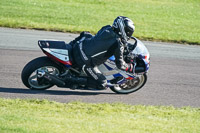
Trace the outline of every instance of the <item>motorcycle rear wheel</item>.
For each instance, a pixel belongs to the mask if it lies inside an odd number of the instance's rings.
[[[142,88],[145,84],[147,80],[147,76],[146,73],[142,75],[141,75],[138,77],[134,79],[130,80],[123,84],[115,86],[110,87],[110,89],[116,93],[121,94],[127,94],[137,91]]]
[[[55,75],[59,75],[60,73],[60,67],[55,63],[47,57],[40,57],[31,61],[26,65],[22,71],[21,76],[22,81],[24,85],[30,89],[37,90],[45,90],[53,86],[54,85],[48,82],[45,82],[41,84],[39,82],[37,76],[37,70],[42,70],[50,74]]]

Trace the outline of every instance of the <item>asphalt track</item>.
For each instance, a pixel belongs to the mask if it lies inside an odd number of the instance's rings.
[[[177,107],[189,106],[194,107],[200,107],[200,46],[193,46],[169,43],[149,42],[144,42],[148,49],[151,55],[151,64],[146,85],[140,90],[134,93],[126,95],[122,95],[116,94],[110,90],[98,91],[71,90],[66,88],[60,88],[54,87],[45,91],[35,91],[27,89],[21,82],[20,75],[24,65],[34,58],[44,55],[37,45],[37,40],[44,39],[64,40],[64,41],[68,42],[78,35],[74,34],[71,34],[55,32],[51,32],[31,30],[0,28],[0,97],[5,98],[42,99],[46,99],[61,102],[79,101],[91,103],[115,103],[117,102],[135,105],[139,104],[146,105],[171,105]]]

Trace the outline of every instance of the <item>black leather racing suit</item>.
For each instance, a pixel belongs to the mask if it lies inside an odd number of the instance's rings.
[[[98,70],[97,66],[103,63],[110,57],[113,55],[115,56],[115,61],[118,68],[122,70],[126,70],[129,66],[123,59],[124,45],[120,40],[119,36],[113,31],[111,26],[107,24],[107,26],[102,27],[95,36],[92,36],[92,35],[88,33],[84,33],[73,41],[71,42],[76,42],[73,46],[73,56],[75,63],[79,65],[78,66],[82,68],[85,73],[90,76],[97,81],[97,84],[101,86],[105,86],[107,82],[107,81],[104,75]]]

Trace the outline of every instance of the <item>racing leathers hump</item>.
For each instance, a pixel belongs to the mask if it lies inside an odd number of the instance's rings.
[[[115,61],[118,68],[122,70],[126,70],[129,66],[123,59],[124,45],[120,40],[119,36],[113,31],[111,26],[109,25],[102,27],[95,36],[87,37],[85,39],[81,39],[76,45],[80,45],[73,50],[79,50],[74,53],[76,53],[79,51],[79,55],[80,55],[83,62],[88,66],[95,66],[99,65],[103,63],[110,57],[114,55],[115,57]],[[80,61],[76,61],[76,56],[74,55],[75,60],[78,65]]]

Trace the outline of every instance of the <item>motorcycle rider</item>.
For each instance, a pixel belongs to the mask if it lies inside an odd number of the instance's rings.
[[[123,53],[128,41],[132,35],[135,29],[135,27],[133,21],[127,17],[122,16],[118,16],[114,21],[112,25],[113,26],[108,25],[101,28],[95,36],[93,36],[88,32],[82,32],[79,37],[69,43],[73,46],[73,59],[77,66],[84,71],[87,75],[91,77],[84,81],[79,81],[79,79],[76,79],[77,83],[81,84],[81,83],[89,85],[98,89],[105,89],[106,87],[107,81],[104,75],[98,70],[97,66],[103,63],[110,57],[113,55],[115,56],[115,62],[118,68],[119,69],[132,73],[134,73],[134,66],[132,63],[128,64],[124,61]]]

